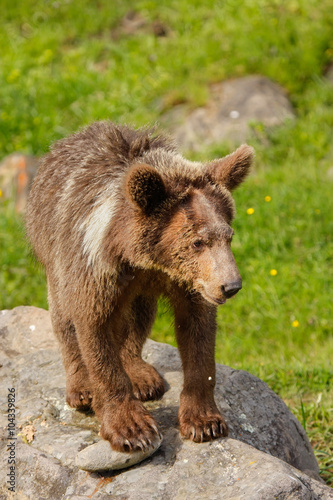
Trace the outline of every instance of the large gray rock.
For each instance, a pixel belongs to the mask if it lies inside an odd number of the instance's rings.
[[[158,451],[140,464],[126,470],[104,473],[87,473],[75,467],[75,457],[85,447],[98,441],[99,424],[96,418],[71,409],[65,403],[65,377],[56,342],[53,336],[48,312],[32,307],[20,307],[13,310],[0,313],[1,375],[1,387],[6,388],[16,387],[16,419],[19,426],[16,448],[16,498],[63,499],[77,500],[91,497],[97,500],[110,498],[129,499],[186,499],[190,498],[262,500],[281,499],[333,499],[332,490],[319,481],[318,467],[305,432],[281,400],[260,380],[245,372],[217,365],[216,399],[229,424],[230,438],[199,444],[182,440],[177,429],[177,413],[182,382],[181,366],[177,349],[148,340],[143,356],[164,375],[169,388],[162,400],[146,404],[158,423],[164,439]],[[1,391],[2,423],[1,456],[8,456],[8,438],[6,426],[7,396],[6,391]],[[8,498],[6,480],[8,469],[7,461],[2,461],[0,498]]]
[[[183,150],[197,150],[202,149],[202,145],[209,145],[226,141],[239,144],[252,137],[251,122],[259,122],[268,127],[280,125],[287,119],[291,119],[295,117],[294,111],[285,91],[278,85],[267,78],[262,76],[253,75],[241,78],[229,80],[213,85],[210,99],[205,107],[199,108],[189,113],[185,105],[177,106],[162,117],[162,123],[170,129],[178,144]]]

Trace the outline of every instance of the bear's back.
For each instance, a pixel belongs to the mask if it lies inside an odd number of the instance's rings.
[[[126,126],[119,126],[105,121],[94,123],[81,131],[56,142],[49,153],[43,158],[29,196],[26,218],[27,233],[37,256],[44,265],[58,253],[66,240],[72,240],[72,244],[76,244],[82,228],[92,212],[97,204],[102,205],[104,201],[111,215],[115,207],[121,196],[122,178],[134,159],[139,158],[150,150],[162,148],[168,151],[174,151],[172,143],[166,138],[159,136],[154,137],[149,129],[134,130]]]

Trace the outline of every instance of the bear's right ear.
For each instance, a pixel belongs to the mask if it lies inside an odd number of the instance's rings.
[[[246,144],[242,144],[236,151],[221,159],[212,162],[208,164],[207,169],[208,173],[214,181],[225,186],[230,191],[236,188],[245,178],[248,174],[254,159],[254,149]]]
[[[166,199],[167,195],[165,186],[162,178],[156,169],[146,164],[137,164],[132,167],[127,175],[126,184],[126,188],[131,201],[144,211],[147,215],[154,210]]]

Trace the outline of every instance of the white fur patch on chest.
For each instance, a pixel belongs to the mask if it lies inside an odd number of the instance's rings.
[[[98,259],[102,249],[102,246],[106,231],[115,215],[119,206],[119,196],[117,190],[106,190],[103,194],[96,202],[88,216],[82,221],[79,227],[79,231],[83,234],[83,254],[87,256],[87,265],[94,265]]]

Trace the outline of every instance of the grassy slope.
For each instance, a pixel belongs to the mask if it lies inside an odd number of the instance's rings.
[[[118,21],[131,8],[131,1],[33,2],[29,0],[14,3],[4,0],[1,20],[0,39],[2,50],[0,66],[0,156],[19,150],[39,155],[46,151],[49,143],[96,119],[109,118],[138,125],[156,121],[163,112],[175,103],[186,101],[193,107],[204,103],[208,93],[208,84],[228,77],[256,73],[265,74],[286,87],[296,110],[297,120],[269,133],[259,124],[254,124],[256,138],[252,142],[257,152],[257,166],[255,172],[235,194],[238,212],[235,224],[234,253],[244,280],[244,290],[232,301],[220,308],[217,357],[220,362],[249,370],[262,378],[285,399],[305,426],[318,454],[325,479],[332,481],[332,386],[332,260],[333,205],[330,185],[326,173],[332,159],[332,88],[322,77],[324,68],[333,57],[331,0],[257,1],[138,1],[135,8],[149,21],[160,20],[169,28],[168,37],[156,38],[148,26],[133,36],[116,36]],[[24,303],[47,307],[44,278],[29,256],[22,235],[21,221],[14,216],[10,205],[3,204],[0,209],[0,279],[2,307],[12,307]],[[174,343],[171,317],[162,307],[152,335],[156,339]],[[222,144],[203,152],[194,159],[207,159],[228,153],[228,145]],[[255,208],[251,216],[246,211],[248,207]],[[272,269],[278,270],[276,277],[269,274]]]

